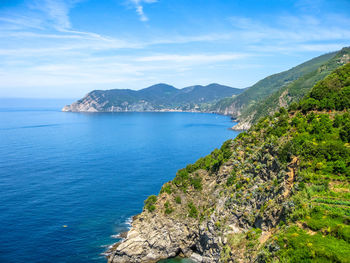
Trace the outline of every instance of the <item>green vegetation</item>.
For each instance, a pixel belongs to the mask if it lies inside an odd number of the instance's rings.
[[[188,216],[190,217],[197,218],[198,216],[198,211],[195,205],[191,202],[189,203],[188,204]]]
[[[240,134],[236,139],[225,142],[221,148],[178,171],[175,179],[162,187],[160,200],[164,200],[164,209],[154,195],[145,200],[145,208],[150,211],[158,209],[173,219],[186,220],[194,218],[184,223],[205,226],[213,225],[211,232],[221,237],[222,243],[218,243],[221,262],[230,262],[234,256],[245,262],[350,262],[350,100],[350,62],[334,71],[329,76],[318,82],[304,98],[287,109],[282,107],[272,115],[262,118],[248,131]],[[238,224],[244,230],[237,233],[233,231]]]
[[[284,107],[296,105],[305,95],[309,93],[311,89],[316,83],[324,78],[337,68],[349,61],[350,57],[350,48],[344,48],[338,52],[327,54],[312,60],[289,71],[280,73],[267,78],[268,79],[273,77],[277,79],[270,82],[265,79],[257,83],[257,87],[254,85],[245,92],[236,97],[237,101],[241,97],[247,97],[242,102],[242,108],[239,116],[235,116],[241,121],[247,121],[254,124],[261,118],[269,115],[274,112],[278,111],[279,107]],[[232,100],[231,105],[237,104],[236,100]],[[250,91],[251,95],[247,96],[245,94]],[[288,79],[283,82],[284,78]]]
[[[181,204],[182,200],[181,202],[181,197],[180,196],[176,196],[175,198],[175,202],[178,204]]]
[[[174,109],[187,111],[194,110],[201,110],[205,111],[209,109],[211,105],[224,98],[234,96],[241,93],[243,90],[213,83],[209,85],[205,86],[198,85],[179,89],[166,84],[160,83],[138,91],[126,89],[98,90],[92,91],[85,97],[77,101],[77,104],[89,104],[89,101],[93,100],[98,103],[95,105],[90,105],[98,111],[112,111],[118,108],[120,111],[130,111],[134,108],[138,111],[143,110],[147,111],[151,110]]]
[[[167,200],[164,205],[165,210],[165,214],[169,215],[170,214],[174,211],[173,210],[171,207],[169,202]]]
[[[350,262],[349,255],[350,250],[349,247],[349,243],[328,235],[324,236],[319,233],[312,235],[308,234],[306,231],[294,226],[285,230],[283,234],[278,236],[277,244],[281,248],[277,254],[279,258],[282,262],[286,261],[287,262]]]
[[[164,193],[171,194],[172,192],[172,188],[170,183],[166,183],[161,189],[160,193]]]
[[[187,167],[178,171],[176,176],[172,183],[177,187],[181,188],[185,193],[190,185],[196,190],[201,190],[202,188],[201,177],[195,172],[201,169],[208,171],[212,174],[218,172],[220,167],[232,154],[231,144],[231,140],[229,140],[224,143],[220,149],[216,149],[209,155],[203,158],[200,158],[196,163],[188,165]],[[164,187],[171,187],[167,185],[163,187],[161,192],[165,191]]]
[[[267,98],[272,94],[291,84],[294,81],[307,75],[316,70],[328,61],[336,56],[336,52],[323,55],[310,60],[291,69],[280,73],[269,76],[261,80],[249,88],[245,89],[245,91],[234,98],[228,106],[228,99],[223,99],[216,104],[215,109],[223,109],[232,106],[240,112],[245,117],[253,116],[254,108],[248,109],[253,105],[257,105],[257,103],[262,101]],[[256,112],[260,112],[260,110],[264,110],[264,115],[261,115],[255,119],[257,121],[260,117],[268,115],[270,111],[268,110],[271,106],[277,104],[271,103],[258,108],[260,109]],[[237,112],[233,115],[238,118]],[[311,83],[310,90],[314,83]],[[244,113],[247,111],[247,114]]]
[[[350,203],[349,199],[350,163],[350,148],[348,144],[349,120],[349,113],[347,112],[350,107],[348,90],[350,85],[350,63],[335,71],[322,81],[316,84],[308,96],[301,100],[297,107],[300,111],[290,109],[287,129],[284,133],[285,124],[284,120],[286,113],[266,118],[270,123],[270,127],[266,129],[267,136],[276,136],[276,131],[282,127],[282,132],[278,132],[279,140],[285,142],[280,147],[279,159],[285,163],[290,162],[296,155],[300,162],[297,190],[291,199],[293,206],[284,221],[287,225],[283,226],[276,234],[277,240],[271,242],[273,246],[277,246],[278,250],[267,253],[267,258],[277,258],[281,261],[296,262],[350,262]],[[263,127],[264,121],[260,121],[257,126]]]
[[[153,212],[156,208],[155,204],[157,200],[157,196],[153,195],[150,196],[144,201],[145,207],[149,212]]]

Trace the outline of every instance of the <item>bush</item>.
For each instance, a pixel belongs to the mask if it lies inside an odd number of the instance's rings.
[[[165,214],[167,214],[167,215],[172,213],[173,211],[173,209],[171,207],[169,202],[167,200],[164,205],[165,209]]]
[[[201,178],[197,173],[195,176],[190,178],[190,182],[191,184],[194,188],[194,189],[198,190],[202,190],[202,182],[201,184],[202,180]]]
[[[300,109],[301,109],[303,113],[305,113],[312,110],[317,110],[319,107],[319,101],[313,98],[307,98],[309,99],[305,99],[300,102]]]
[[[233,174],[227,178],[226,186],[227,185],[228,186],[232,186],[236,181],[236,176],[237,175]]]
[[[181,204],[181,197],[180,196],[176,196],[175,198],[175,202],[178,204]]]
[[[157,200],[157,196],[153,195],[150,196],[144,201],[145,207],[149,212],[153,212],[156,209],[155,204]]]
[[[188,204],[189,212],[188,216],[193,218],[197,218],[198,216],[198,211],[194,204],[192,203],[194,202],[191,202]]]
[[[347,118],[345,118],[339,132],[339,135],[342,141],[349,143],[350,141],[350,120]]]
[[[225,161],[229,159],[229,156],[230,158],[232,154],[231,143],[232,141],[230,140],[228,140],[224,142],[220,149],[222,152],[223,153],[223,157]]]
[[[160,193],[164,193],[164,192],[168,194],[171,194],[172,192],[172,190],[171,183],[166,183],[161,189]]]

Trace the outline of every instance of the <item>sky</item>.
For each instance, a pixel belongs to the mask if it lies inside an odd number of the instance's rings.
[[[266,76],[286,70],[316,56],[350,46],[350,0],[91,0],[0,0],[0,97],[55,98],[78,98],[95,89],[127,88],[137,90],[158,83],[166,83],[179,88],[200,84],[218,83],[239,88],[248,87]]]

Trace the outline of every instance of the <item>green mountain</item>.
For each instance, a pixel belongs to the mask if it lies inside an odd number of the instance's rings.
[[[220,149],[216,149],[209,155],[178,171],[175,178],[163,186],[159,194],[151,196],[146,200],[143,212],[133,218],[132,226],[123,241],[114,245],[109,251],[109,262],[117,263],[126,262],[152,262],[177,256],[189,257],[198,262],[350,262],[350,84],[350,62],[336,70],[313,87],[311,91],[299,102],[288,109],[282,108],[274,114],[261,119],[246,132],[240,134],[236,139],[226,141]]]
[[[246,129],[250,127],[252,123],[256,123],[258,119],[276,111],[280,107],[289,105],[293,102],[299,101],[312,87],[316,82],[322,79],[332,71],[338,67],[347,63],[350,59],[350,48],[345,48],[340,51],[329,53],[310,60],[287,71],[272,75],[260,81],[248,88],[242,93],[234,98],[224,99],[212,106],[210,110],[218,113],[229,114],[238,119],[240,122],[236,129]]]
[[[98,90],[92,91],[80,100],[72,104],[64,107],[62,111],[89,112],[107,112],[130,111],[151,111],[172,110],[189,111],[194,110],[199,111],[201,106],[205,106],[206,104],[215,102],[225,97],[231,97],[240,94],[243,90],[217,84],[212,84],[205,86],[200,86],[200,85],[179,89],[169,85],[160,83],[138,91],[126,89]]]
[[[320,66],[315,70],[300,77],[291,83],[283,86],[266,98],[247,107],[242,111],[239,117],[239,121],[243,123],[249,123],[249,125],[256,123],[259,119],[275,112],[281,107],[286,107],[295,102],[297,102],[308,93],[316,82],[322,79],[334,70],[339,67],[350,61],[350,48],[344,48],[338,52],[331,58]]]

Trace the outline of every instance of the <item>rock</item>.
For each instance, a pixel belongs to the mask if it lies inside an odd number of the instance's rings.
[[[227,256],[235,255],[235,260],[246,262],[251,261],[251,255],[242,253],[238,251],[226,251],[235,235],[240,237],[254,227],[267,231],[276,226],[283,215],[286,199],[290,195],[285,193],[290,191],[289,176],[282,176],[279,186],[273,183],[279,174],[286,174],[292,165],[282,166],[275,157],[278,153],[277,149],[268,144],[263,143],[254,149],[260,153],[247,155],[238,141],[232,146],[237,150],[232,159],[222,164],[216,172],[199,169],[193,173],[201,177],[202,190],[197,190],[190,186],[185,191],[171,182],[171,193],[164,192],[159,195],[155,204],[156,209],[150,213],[146,208],[139,216],[133,218],[132,226],[125,239],[119,245],[114,247],[110,253],[109,258],[109,263],[139,262],[152,263],[175,256],[181,256],[192,259],[197,262],[220,262],[223,254]],[[243,167],[236,180],[241,182],[241,186],[238,190],[233,186],[229,189],[226,183],[228,178],[232,171],[233,167]],[[195,207],[197,216],[189,217],[190,207]],[[261,168],[256,170],[256,165],[249,165],[254,162],[260,164]],[[181,197],[181,203],[175,203],[175,197]],[[171,213],[165,213],[165,207],[171,208]]]
[[[202,261],[203,263],[203,257],[200,255],[196,253],[193,253],[190,258],[192,260],[195,262],[201,263]]]

